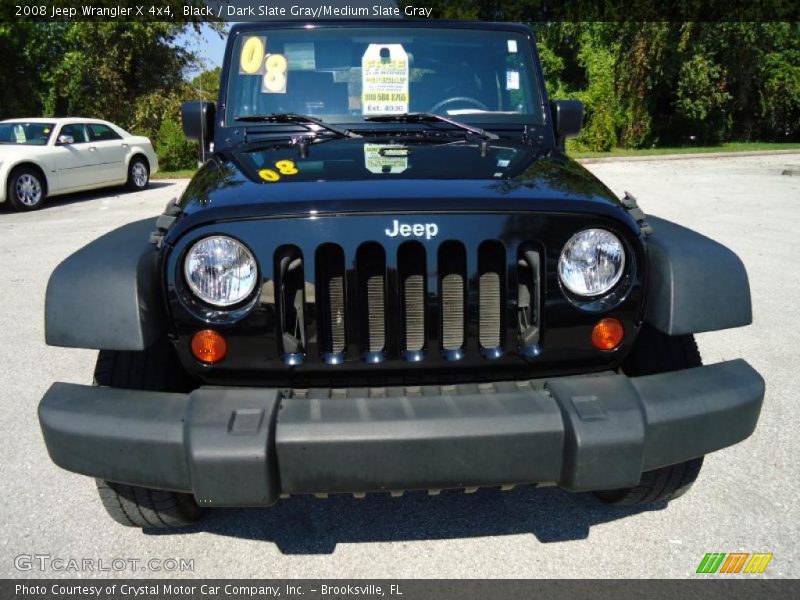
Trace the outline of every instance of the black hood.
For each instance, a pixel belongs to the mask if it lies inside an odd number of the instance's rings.
[[[218,153],[199,170],[182,197],[181,204],[184,214],[177,229],[212,220],[277,216],[283,217],[338,213],[495,212],[536,211],[598,213],[629,220],[619,201],[607,187],[580,165],[559,152],[505,139],[482,143],[478,141],[430,141],[394,142],[386,139],[365,138],[361,139],[337,139],[309,145],[305,150],[295,145],[246,146]]]

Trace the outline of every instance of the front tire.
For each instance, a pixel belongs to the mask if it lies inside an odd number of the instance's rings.
[[[129,190],[138,191],[146,189],[149,184],[150,176],[150,171],[149,166],[145,158],[141,156],[134,156],[130,161],[128,168],[128,173],[127,186]]]
[[[100,480],[96,480],[98,492],[104,507],[111,518],[120,524],[131,527],[171,529],[189,526],[201,518],[203,511],[197,504],[192,495],[144,488]]]
[[[685,494],[689,490],[699,474],[705,457],[701,456],[692,460],[643,473],[639,483],[634,487],[594,492],[603,503],[622,506],[645,505],[674,500]]]
[[[702,366],[702,361],[693,335],[669,336],[645,324],[639,333],[634,347],[622,366],[622,371],[628,376],[632,377],[656,374]],[[664,467],[643,473],[638,484],[632,487],[594,492],[595,496],[605,503],[615,505],[644,505],[674,500],[686,493],[699,475],[705,457],[701,456],[685,462]]]
[[[30,211],[40,209],[46,194],[46,187],[45,182],[40,172],[33,168],[27,167],[21,167],[12,171],[8,179],[7,192],[7,197],[13,209],[20,211]]]
[[[170,344],[164,340],[143,351],[99,351],[94,377],[94,385],[128,389],[188,393],[196,384],[184,370]],[[103,506],[111,518],[125,526],[145,528],[179,528],[189,526],[201,518],[204,511],[199,507],[191,494],[151,489],[108,481],[96,480],[98,492]]]

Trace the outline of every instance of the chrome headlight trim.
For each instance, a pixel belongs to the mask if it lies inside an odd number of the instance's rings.
[[[561,284],[571,293],[584,298],[595,298],[609,293],[620,281],[625,270],[626,260],[626,249],[619,237],[606,229],[598,228],[583,229],[574,234],[563,247],[558,262],[558,273]]]
[[[212,235],[198,240],[190,247],[184,259],[183,272],[185,281],[192,294],[205,303],[215,307],[226,308],[237,305],[249,298],[258,285],[258,267],[254,256],[247,246],[235,238],[223,235]]]

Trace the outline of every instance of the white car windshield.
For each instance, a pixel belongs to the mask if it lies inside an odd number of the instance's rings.
[[[5,122],[0,124],[0,143],[5,144],[36,145],[46,145],[55,126],[54,123],[30,122]]]
[[[227,85],[226,124],[234,126],[236,117],[288,113],[318,117],[329,123],[363,123],[367,117],[419,113],[434,113],[468,123],[528,124],[539,125],[543,123],[542,99],[529,38],[517,32],[485,29],[390,27],[364,27],[327,28],[279,28],[243,31],[233,45]]]

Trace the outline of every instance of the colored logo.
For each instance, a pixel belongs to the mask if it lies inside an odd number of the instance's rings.
[[[759,574],[764,572],[767,566],[773,557],[773,553],[753,553],[742,552],[738,553],[706,553],[697,568],[696,572],[704,574],[737,574],[741,573],[754,574]]]

